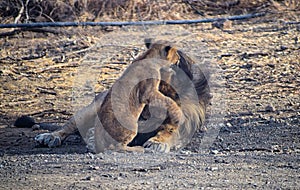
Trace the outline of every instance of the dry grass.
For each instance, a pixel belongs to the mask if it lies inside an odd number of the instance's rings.
[[[289,18],[296,18],[300,11],[300,2],[297,0],[227,0],[223,1],[219,0],[203,0],[199,1],[193,0],[159,0],[155,1],[145,0],[101,0],[42,0],[19,0],[3,1],[0,2],[0,19],[1,23],[24,22],[35,22],[74,21],[92,21],[135,20],[147,20],[170,19],[198,18],[202,16],[218,15],[223,14],[240,14],[266,11],[274,13],[288,14]]]

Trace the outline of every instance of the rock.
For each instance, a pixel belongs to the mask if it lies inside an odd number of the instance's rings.
[[[265,109],[266,112],[274,112],[276,110],[273,105],[269,104],[271,105],[266,106]]]
[[[110,174],[102,174],[101,176],[109,178],[114,177]]]
[[[90,181],[94,181],[94,178],[92,176],[88,176],[84,179]]]
[[[211,153],[214,154],[218,154],[220,152],[217,150],[211,150]]]
[[[89,166],[89,170],[99,170],[100,167],[98,166]]]
[[[212,167],[208,167],[204,170],[207,171],[217,171],[218,169],[219,168],[214,166]]]
[[[282,148],[278,145],[275,145],[271,146],[271,151],[274,153],[278,153],[282,152]]]
[[[232,124],[228,122],[226,124],[227,127],[232,127]]]

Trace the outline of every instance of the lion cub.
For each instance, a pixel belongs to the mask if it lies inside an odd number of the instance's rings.
[[[159,89],[160,82],[163,81],[169,84],[175,72],[170,67],[180,59],[171,46],[164,45],[157,43],[143,55],[135,61],[125,70],[123,74],[113,85],[109,90],[99,110],[97,111],[99,122],[95,130],[95,146],[96,152],[104,151],[106,148],[118,150],[131,151],[144,151],[144,148],[139,146],[129,147],[128,145],[134,138],[137,134],[138,130],[138,120],[145,106],[151,104],[155,106],[159,106],[165,108],[172,124],[175,125],[180,125],[184,120],[184,116],[180,108],[175,101],[161,93]]]

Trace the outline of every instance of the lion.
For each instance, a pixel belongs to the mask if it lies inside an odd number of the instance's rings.
[[[169,115],[160,122],[155,124],[159,126],[152,126],[147,122],[150,117],[156,117],[155,112],[159,113],[160,107],[152,103],[145,104],[144,108],[138,119],[138,128],[137,133],[134,138],[126,147],[122,145],[123,148],[142,146],[148,150],[167,153],[173,150],[177,150],[185,146],[190,140],[194,133],[198,129],[203,129],[206,113],[206,109],[211,99],[210,90],[207,77],[200,67],[189,57],[184,53],[168,42],[153,42],[148,40],[145,44],[148,50],[134,61],[133,64],[144,62],[147,59],[155,58],[167,60],[173,64],[172,70],[176,73],[171,75],[171,82],[161,80],[158,89],[163,95],[170,98],[175,101],[180,108],[184,116],[184,122],[176,124],[173,118]],[[76,113],[66,122],[62,128],[53,132],[40,134],[34,138],[39,144],[51,147],[55,147],[60,146],[65,138],[71,134],[79,130],[82,134],[86,134],[87,145],[93,150],[100,143],[94,142],[100,138],[93,139],[101,127],[94,127],[99,125],[99,120],[98,113],[101,117],[101,112],[95,111],[104,103],[109,92],[105,91],[96,96],[93,102]],[[169,50],[163,54],[160,54],[161,50]],[[147,72],[144,68],[141,72]],[[142,130],[140,129],[150,129],[151,130]],[[92,135],[87,134],[92,133]]]

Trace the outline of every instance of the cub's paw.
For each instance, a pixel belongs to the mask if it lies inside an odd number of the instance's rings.
[[[62,142],[61,143],[61,138],[58,136],[52,133],[42,133],[44,134],[40,134],[35,137],[35,141],[41,145],[43,146],[47,146],[51,148],[60,146]]]
[[[144,143],[145,152],[153,152],[166,153],[170,152],[170,148],[169,144],[156,141],[156,140],[152,138],[150,139]]]

